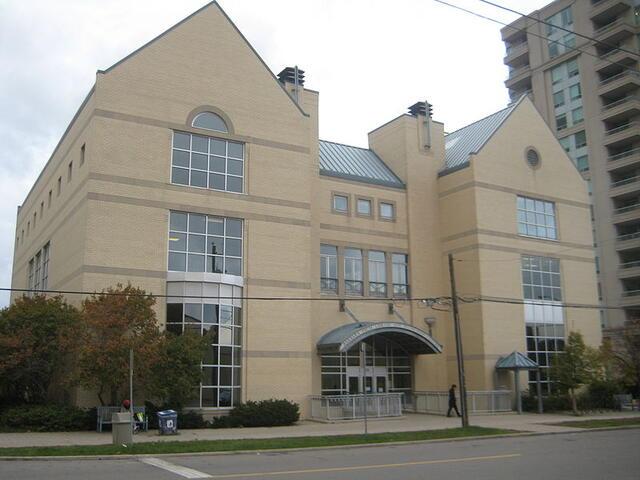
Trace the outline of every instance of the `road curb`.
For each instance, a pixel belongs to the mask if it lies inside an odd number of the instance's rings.
[[[122,460],[155,457],[182,457],[253,454],[282,453],[304,451],[316,451],[340,449],[358,449],[370,447],[396,446],[469,441],[508,438],[584,433],[603,431],[640,429],[640,425],[592,428],[574,428],[568,431],[542,432],[530,432],[524,431],[507,434],[488,435],[422,440],[391,442],[370,443],[347,445],[341,445],[318,447],[305,447],[270,449],[199,452],[164,453],[100,455],[39,456],[0,456],[0,462],[5,461],[58,461],[81,460]]]

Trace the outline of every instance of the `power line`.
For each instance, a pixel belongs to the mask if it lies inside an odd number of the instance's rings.
[[[478,0],[481,2],[506,11],[510,12],[535,21],[535,22],[543,24],[568,33],[571,33],[579,37],[609,48],[628,53],[637,57],[640,57],[639,53],[614,45],[605,42],[599,41],[594,38],[566,28],[551,23],[517,11],[512,9],[492,2],[487,0]]]
[[[499,303],[507,304],[528,305],[551,306],[566,308],[585,309],[610,310],[623,310],[625,307],[618,306],[572,303],[551,303],[542,301],[534,300],[520,299],[504,297],[478,296],[476,300],[480,302]]]
[[[549,39],[548,37],[531,32],[527,32],[527,34],[537,37],[562,46],[571,51],[582,53],[607,62],[613,65],[617,65],[627,70],[640,74],[640,70],[628,66],[618,62],[613,61],[607,58],[602,58],[598,55],[581,49],[576,47],[572,47],[559,41]],[[519,29],[501,21],[495,19],[447,2],[443,0],[432,0],[441,4],[464,12],[475,16],[501,25],[515,30]]]

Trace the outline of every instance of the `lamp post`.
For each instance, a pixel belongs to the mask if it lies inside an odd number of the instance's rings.
[[[427,317],[423,319],[425,323],[428,327],[428,332],[430,337],[433,337],[432,330],[433,326],[436,322],[436,318],[434,317]]]

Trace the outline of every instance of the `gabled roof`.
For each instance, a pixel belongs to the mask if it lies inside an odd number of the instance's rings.
[[[439,174],[442,175],[460,169],[469,164],[469,155],[478,153],[491,137],[520,103],[525,96],[524,94],[519,100],[506,108],[453,132],[448,134],[445,138],[445,165]]]
[[[513,370],[520,369],[529,370],[536,369],[540,366],[536,362],[532,360],[520,352],[515,351],[507,356],[501,358],[497,361],[495,369],[503,369]]]
[[[323,175],[374,184],[404,189],[405,185],[393,172],[373,151],[368,149],[321,140],[319,140],[319,160],[320,174]]]

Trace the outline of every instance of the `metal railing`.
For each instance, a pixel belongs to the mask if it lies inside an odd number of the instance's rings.
[[[638,73],[629,70],[625,70],[625,71],[604,79],[599,82],[599,85],[602,86],[607,84],[624,77],[625,76],[629,76],[640,77]]]
[[[632,156],[636,154],[640,153],[640,148],[633,148],[635,149],[628,150],[608,157],[608,161],[612,162]]]
[[[626,290],[628,291],[623,291],[622,294],[623,297],[631,297],[640,295],[640,290]]]
[[[601,111],[606,111],[633,100],[640,100],[640,96],[636,95],[629,95],[610,103],[606,104],[602,106]]]
[[[624,23],[627,23],[625,19],[623,18],[619,18],[595,30],[593,36],[595,37],[602,33],[603,33],[615,27]]]
[[[530,65],[526,65],[524,66],[516,69],[510,70],[509,75],[509,79],[511,79],[517,76],[530,70]]]
[[[631,268],[640,267],[640,261],[629,261],[631,262],[627,262],[620,264],[620,268],[623,269],[627,269]]]
[[[310,397],[311,403],[311,417],[315,419],[330,421],[351,420],[364,418],[365,408],[366,403],[367,417],[374,418],[393,417],[402,415],[402,403],[403,393],[384,393],[386,394],[348,395],[336,395],[314,396]]]
[[[640,126],[640,122],[629,122],[629,123],[622,125],[619,126],[605,131],[605,135],[608,136],[613,135],[631,128],[638,126]]]
[[[611,187],[613,188],[638,182],[639,180],[640,182],[640,176],[634,176],[632,177],[631,177],[616,181],[617,182],[612,182]]]
[[[626,206],[614,209],[614,214],[620,214],[635,210],[640,209],[640,203],[636,203],[636,204]]]
[[[640,238],[640,232],[636,232],[628,234],[620,235],[617,238],[617,240],[621,242],[624,241]]]
[[[467,406],[469,410],[469,414],[481,414],[505,412],[512,411],[512,399],[510,390],[495,390],[491,391],[467,391]],[[448,401],[449,397],[448,392],[442,391],[418,391],[410,394],[411,400],[406,403],[412,405],[412,411],[419,413],[424,413],[446,415],[448,408]],[[458,408],[460,408],[460,403],[458,400]]]
[[[507,46],[506,51],[506,55],[504,56],[508,57],[514,54],[519,53],[523,50],[524,50],[528,47],[528,43],[526,41],[515,45],[511,45]]]

